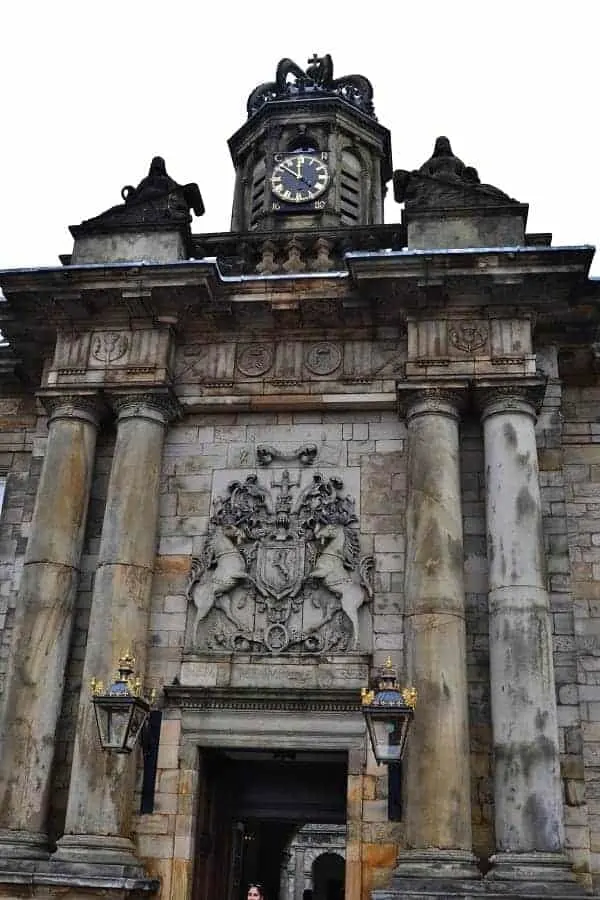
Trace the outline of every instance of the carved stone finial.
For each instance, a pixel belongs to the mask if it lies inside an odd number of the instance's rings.
[[[517,202],[502,191],[492,185],[482,184],[476,169],[466,165],[453,153],[449,139],[443,135],[436,139],[432,156],[416,171],[397,170],[394,174],[394,197],[397,202],[405,202],[407,208],[448,207],[478,207],[511,205]]]
[[[264,275],[269,275],[279,271],[280,267],[275,260],[276,245],[272,241],[268,240],[263,243],[261,250],[262,256],[260,261],[255,267],[257,272]]]
[[[330,256],[332,248],[332,243],[323,237],[319,237],[315,243],[314,248],[316,252],[316,256],[312,263],[311,267],[313,271],[322,272],[327,272],[334,268],[334,262]]]
[[[103,232],[147,225],[188,225],[191,220],[190,209],[198,216],[204,215],[204,207],[199,188],[195,183],[180,185],[167,174],[164,158],[157,156],[152,159],[147,177],[141,180],[137,187],[126,185],[121,192],[124,203],[109,209],[97,216],[71,228],[72,234],[76,237],[83,233]]]
[[[287,244],[288,257],[282,267],[286,273],[291,274],[302,272],[307,268],[306,264],[301,258],[302,246],[296,238],[292,238]]]
[[[281,59],[277,67],[275,81],[261,84],[250,94],[247,104],[248,117],[252,116],[265,104],[273,100],[305,100],[312,97],[321,98],[328,96],[338,97],[375,119],[373,103],[373,89],[368,79],[361,75],[350,75],[337,79],[333,79],[333,64],[331,55],[327,54],[323,58],[314,53],[305,71],[289,58]]]

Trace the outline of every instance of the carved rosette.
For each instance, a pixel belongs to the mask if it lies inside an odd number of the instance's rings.
[[[546,385],[546,378],[536,378],[502,383],[481,383],[476,385],[475,394],[476,401],[481,413],[482,421],[490,415],[507,412],[519,412],[529,415],[535,420],[544,400]]]
[[[256,473],[229,483],[226,494],[216,500],[202,553],[192,561],[188,590],[190,609],[187,646],[191,650],[276,654],[320,654],[356,650],[359,636],[359,609],[372,593],[373,558],[360,556],[358,524],[353,497],[345,493],[342,479],[315,474],[301,487],[301,477],[285,469],[266,485]]]

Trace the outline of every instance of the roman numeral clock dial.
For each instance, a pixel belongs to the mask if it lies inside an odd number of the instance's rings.
[[[324,209],[325,202],[317,199],[326,191],[330,180],[329,170],[325,161],[327,154],[313,154],[302,153],[285,156],[277,155],[271,178],[271,186],[272,192],[276,198],[286,204],[311,204],[311,208]]]

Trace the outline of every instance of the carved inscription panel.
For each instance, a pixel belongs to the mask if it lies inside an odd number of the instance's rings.
[[[372,557],[361,557],[356,502],[347,489],[355,479],[354,470],[345,470],[345,477],[325,475],[306,468],[280,469],[249,474],[245,471],[216,488],[208,533],[200,557],[193,558],[188,589],[189,608],[187,640],[188,650],[272,654],[321,654],[346,652],[359,649],[359,610],[372,595]]]

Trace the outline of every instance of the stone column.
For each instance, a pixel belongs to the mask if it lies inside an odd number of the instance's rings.
[[[459,452],[459,408],[464,390],[432,388],[417,390],[407,387],[401,401],[407,411],[408,439],[408,500],[406,534],[405,623],[407,681],[418,690],[417,708],[407,743],[406,814],[408,850],[400,854],[395,876],[417,877],[473,878],[479,875],[472,852],[464,587],[464,571]]]
[[[569,877],[569,867],[562,853],[564,842],[556,704],[552,647],[552,635],[546,579],[535,427],[537,403],[542,400],[544,385],[537,379],[527,383],[479,390],[484,435],[489,576],[489,628],[492,725],[495,754],[495,824],[497,852],[490,878],[541,877],[545,880]]]
[[[5,713],[5,733],[0,738],[0,863],[18,859],[43,859],[48,857],[46,826],[56,727],[61,708],[65,669],[68,653],[94,461],[100,407],[95,393],[68,396],[46,395],[41,397],[49,412],[48,439],[36,499],[19,591],[14,649]]]
[[[135,771],[137,754],[124,755],[101,751],[88,685],[94,676],[109,684],[120,656],[128,649],[134,654],[136,673],[143,675],[145,667],[151,587],[156,550],[160,475],[165,426],[175,410],[175,404],[167,394],[116,397],[114,404],[118,412],[117,435],[111,470],[93,593],[64,835],[52,860],[53,868],[81,873],[144,876],[130,837]]]

